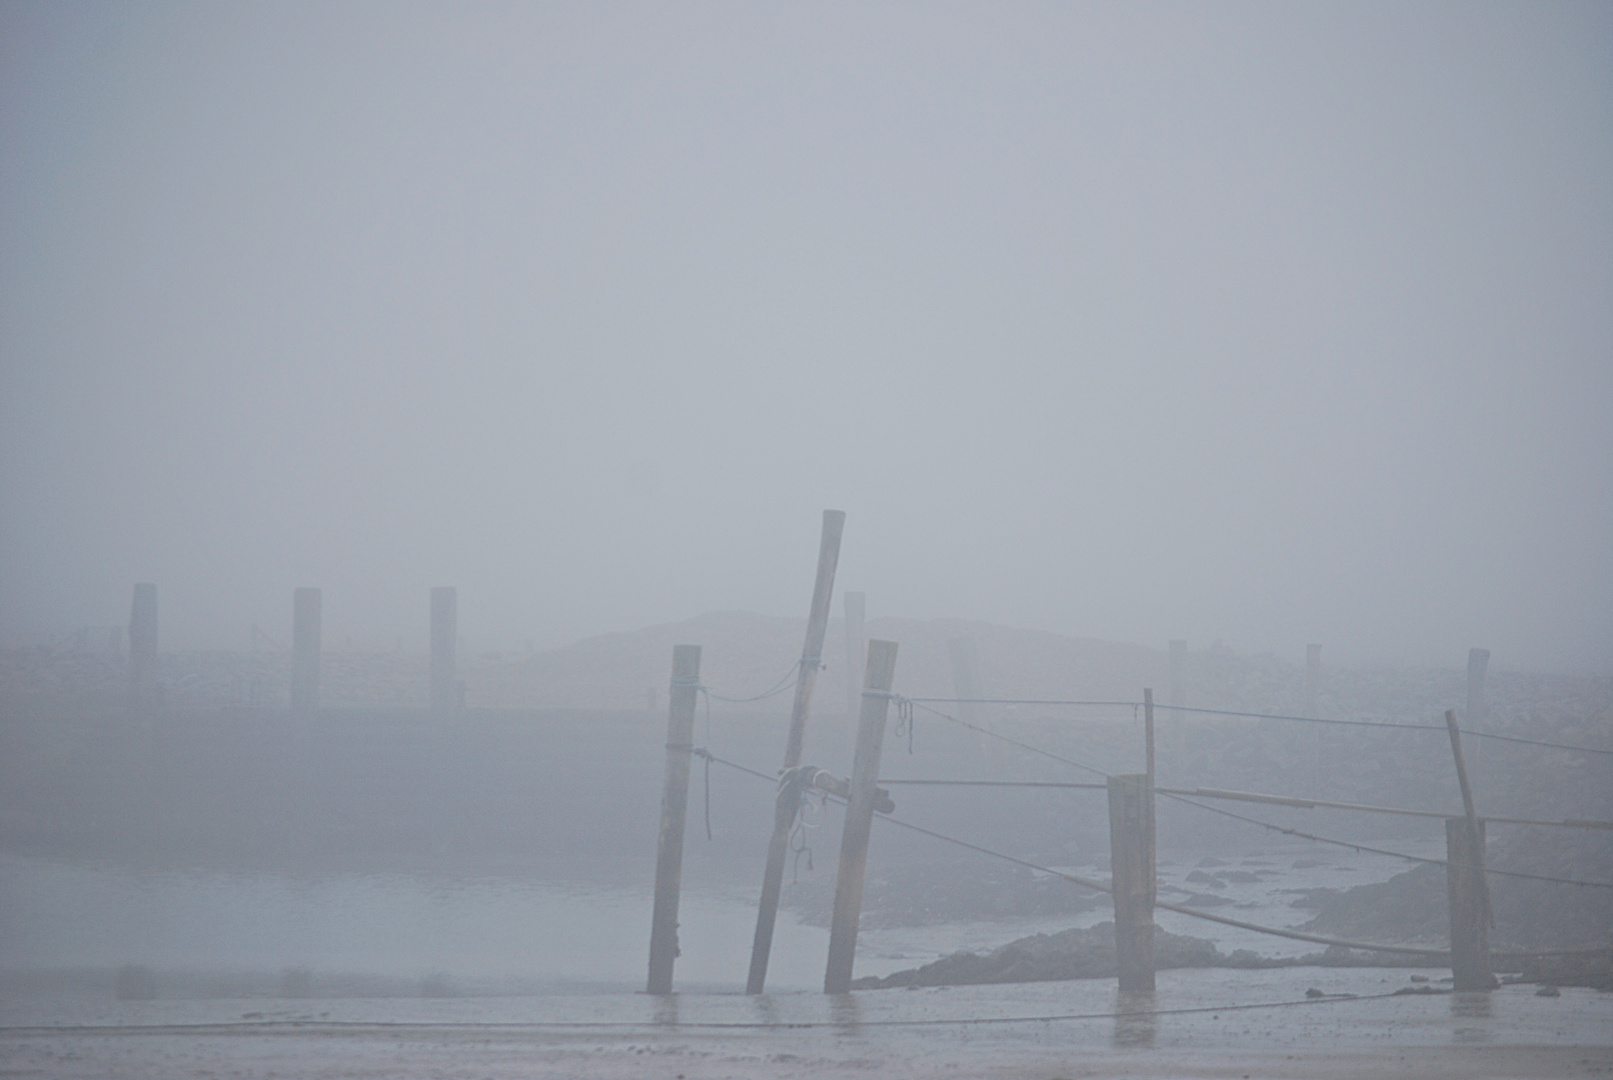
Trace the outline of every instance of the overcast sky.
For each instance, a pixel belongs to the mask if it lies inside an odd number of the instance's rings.
[[[0,628],[14,636],[126,623],[133,582],[159,583],[165,645],[246,648],[252,621],[287,639],[293,586],[323,585],[326,643],[424,647],[428,586],[459,585],[461,627],[471,648],[547,645],[726,608],[804,615],[823,508],[848,512],[839,586],[868,592],[869,615],[966,617],[1160,646],[1174,637],[1301,658],[1314,640],[1330,662],[1463,664],[1468,645],[1491,646],[1497,667],[1613,673],[1613,6],[1451,4],[74,5],[9,3],[0,12]]]

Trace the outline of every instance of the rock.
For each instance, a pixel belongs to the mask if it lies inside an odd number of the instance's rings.
[[[1561,996],[1561,992],[1556,986],[1546,985],[1537,989],[1535,996],[1548,997],[1556,998]]]
[[[1235,903],[1229,898],[1213,894],[1197,893],[1191,895],[1183,902],[1184,906],[1203,908],[1225,906]]]
[[[1113,922],[1102,922],[1089,929],[1072,929],[1050,935],[1040,934],[1022,938],[984,954],[961,951],[918,968],[899,971],[885,977],[865,977],[853,981],[852,989],[869,989],[1024,982],[1113,977],[1117,974]],[[1157,970],[1217,966],[1226,960],[1210,941],[1166,932],[1155,927],[1155,961]]]

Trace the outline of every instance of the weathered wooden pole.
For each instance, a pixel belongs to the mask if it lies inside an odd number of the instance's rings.
[[[1493,918],[1485,869],[1484,824],[1478,816],[1464,757],[1455,711],[1447,709],[1445,716],[1465,812],[1464,819],[1447,819],[1447,874],[1453,975],[1456,990],[1489,990],[1495,985],[1489,962],[1487,930]]]
[[[293,674],[291,690],[291,708],[294,713],[311,715],[318,707],[321,644],[322,594],[320,589],[303,587],[294,589],[293,618]]]
[[[144,710],[155,704],[158,633],[157,589],[155,583],[141,583],[134,586],[129,633],[129,644],[131,664],[130,705],[137,710]]]
[[[679,952],[677,931],[680,886],[695,710],[699,683],[700,646],[675,644],[673,654],[665,778],[659,835],[647,991],[652,994],[670,994],[674,963]]]
[[[456,681],[457,609],[457,588],[452,586],[441,586],[430,589],[430,706],[435,711],[447,711],[457,707],[459,698]]]
[[[810,612],[798,672],[783,768],[785,773],[800,765],[804,738],[804,730],[822,654],[845,518],[844,511],[825,510],[823,514],[819,556]],[[788,848],[791,822],[780,823],[777,819],[770,840],[747,980],[747,994],[761,994],[764,988]]]
[[[1119,989],[1123,992],[1151,991],[1155,989],[1153,912],[1155,892],[1153,797],[1147,773],[1110,776],[1108,781],[1112,882]]]
[[[1467,818],[1447,818],[1446,823],[1448,896],[1452,969],[1456,991],[1482,991],[1494,988],[1495,980],[1491,970],[1487,938],[1488,924],[1485,898],[1487,894],[1484,855],[1484,822],[1477,822],[1477,830]]]
[[[870,640],[848,805],[845,814],[824,986],[825,994],[849,993],[854,961],[872,819],[879,797],[877,783],[898,645],[892,641]]]
[[[863,654],[865,649],[864,628],[866,613],[866,595],[861,592],[846,592],[843,597],[845,617],[847,668],[846,676],[847,698],[847,718],[854,718],[860,716],[860,696],[862,685]]]

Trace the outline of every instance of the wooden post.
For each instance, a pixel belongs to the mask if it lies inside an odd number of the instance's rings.
[[[699,682],[700,646],[674,645],[673,654],[665,778],[659,835],[647,991],[652,994],[670,994],[674,962],[679,952],[677,932],[679,897],[695,710]]]
[[[1150,790],[1154,789],[1156,772],[1155,763],[1155,734],[1153,688],[1144,688],[1145,752],[1146,769]]]
[[[430,595],[430,706],[434,711],[445,712],[456,707],[459,697],[456,682],[457,610],[457,588],[450,586],[432,587]]]
[[[825,510],[823,514],[818,565],[802,656],[799,665],[783,769],[786,773],[800,765],[805,727],[812,693],[820,666],[845,518],[844,511]],[[764,987],[788,847],[788,838],[793,819],[781,825],[777,820],[770,841],[747,981],[747,994],[760,994]]]
[[[1119,990],[1123,992],[1153,991],[1155,987],[1153,914],[1155,889],[1153,800],[1147,773],[1108,777],[1112,880]]]
[[[294,592],[293,633],[293,674],[291,692],[291,710],[298,714],[310,714],[318,708],[319,678],[321,646],[322,594],[319,588],[296,588]]]
[[[866,613],[866,595],[861,592],[846,592],[844,596],[847,665],[846,678],[848,719],[855,718],[860,715],[864,642],[864,628]]]
[[[1467,818],[1447,818],[1446,823],[1447,853],[1447,874],[1451,956],[1455,991],[1483,991],[1493,989],[1496,984],[1491,970],[1487,936],[1487,886],[1484,859],[1484,824],[1481,819],[1476,825]]]
[[[1490,901],[1487,876],[1483,872],[1483,826],[1476,813],[1476,807],[1464,756],[1455,711],[1447,709],[1445,717],[1467,821],[1472,843],[1475,847],[1477,864],[1480,868],[1477,886],[1486,924],[1493,924],[1493,912]]]
[[[829,995],[849,992],[856,946],[872,818],[878,798],[877,783],[898,645],[894,642],[871,640],[869,644],[849,802],[845,813],[824,988]]]
[[[129,633],[131,667],[130,706],[137,710],[143,710],[155,705],[158,631],[157,591],[155,583],[141,583],[134,586]]]

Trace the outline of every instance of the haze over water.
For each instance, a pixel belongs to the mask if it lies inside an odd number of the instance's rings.
[[[161,583],[163,647],[247,648],[252,622],[285,637],[292,586],[323,586],[326,646],[425,648],[424,589],[455,583],[469,650],[550,645],[718,610],[803,614],[821,508],[849,513],[839,586],[868,591],[871,614],[970,618],[1158,646],[1171,637],[1294,656],[1305,641],[1326,642],[1329,662],[1459,665],[1469,645],[1491,647],[1498,669],[1613,673],[1613,303],[1612,15],[1598,4],[769,6],[18,5],[0,11],[0,624],[12,643],[127,622],[130,583]]]

